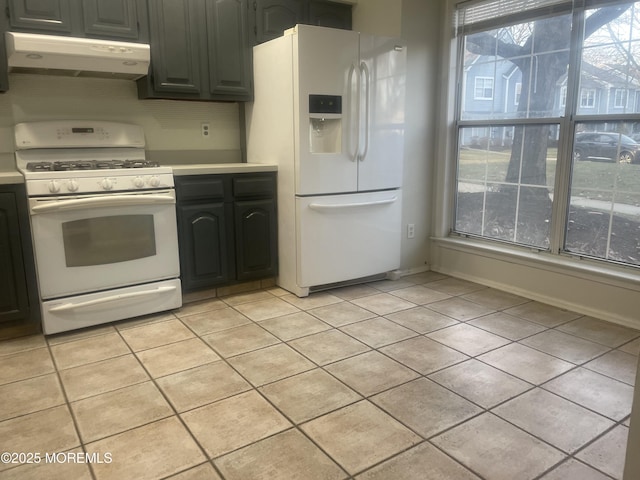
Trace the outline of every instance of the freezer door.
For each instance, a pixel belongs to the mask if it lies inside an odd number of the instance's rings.
[[[361,34],[360,43],[361,110],[360,108],[361,121],[358,181],[358,191],[364,191],[400,187],[402,183],[403,154],[405,123],[406,55],[406,48],[400,39]]]
[[[359,77],[358,60],[359,36],[357,32],[298,24],[294,38],[294,108],[297,116],[295,125],[298,142],[296,165],[296,194],[309,195],[324,193],[357,192],[356,130],[357,108],[355,91]],[[336,96],[341,98],[341,112],[337,113],[328,109],[330,113],[315,112],[310,114],[309,95]]]
[[[386,272],[399,268],[400,263],[401,223],[401,190],[391,191],[297,198],[298,224],[298,245],[297,280],[298,286],[303,288],[350,280]]]

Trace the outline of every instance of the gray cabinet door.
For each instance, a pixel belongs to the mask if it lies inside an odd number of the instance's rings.
[[[210,287],[230,281],[230,267],[227,234],[227,216],[225,203],[203,203],[194,205],[179,206],[178,211],[180,240],[181,274],[183,291],[191,291],[198,288]]]
[[[335,28],[350,30],[352,27],[351,5],[312,0],[309,5],[309,24],[314,25]]]
[[[72,11],[71,0],[41,0],[37,1],[23,0],[8,0],[10,11],[10,24],[11,28],[26,29],[54,33],[62,33],[71,34],[72,30]]]
[[[28,316],[29,304],[21,248],[20,236],[15,234],[19,229],[16,201],[14,193],[0,193],[0,322],[6,322],[24,319]]]
[[[299,23],[305,23],[306,14],[305,9],[305,3],[301,0],[256,0],[256,43],[262,43],[277,37],[282,36],[283,31]]]
[[[202,62],[200,40],[202,34],[200,26],[198,3],[194,0],[153,0],[148,2],[151,51],[153,89],[158,92],[186,93],[200,95],[202,91],[201,68]]]
[[[112,39],[135,41],[148,41],[148,32],[146,6],[145,0],[8,0],[10,16],[10,29],[20,31],[30,31],[36,33]]]
[[[87,36],[103,38],[115,38],[132,41],[141,40],[141,29],[147,25],[144,16],[146,6],[143,0],[82,0],[82,4],[84,32]]]
[[[0,92],[4,92],[9,89],[8,76],[8,71],[6,51],[4,32],[9,29],[9,18],[1,13],[6,5],[4,0],[0,0]]]
[[[207,42],[209,73],[209,85],[210,93],[215,96],[231,95],[234,100],[250,100],[251,92],[251,48],[249,42],[247,0],[207,0],[206,6],[207,26]]]
[[[277,231],[276,204],[274,199],[266,199],[262,200],[239,201],[234,203],[236,249],[237,279],[242,281],[276,275],[277,265]]]

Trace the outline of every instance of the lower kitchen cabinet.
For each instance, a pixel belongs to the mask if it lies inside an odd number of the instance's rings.
[[[30,333],[37,330],[39,326],[40,314],[34,263],[24,185],[0,185],[0,339]]]
[[[237,275],[237,280],[250,280],[267,276],[274,276],[276,272],[277,242],[277,227],[275,199],[266,199],[262,200],[240,201],[234,203],[235,229],[235,236]]]
[[[178,205],[178,212],[180,236],[180,254],[183,289],[187,291],[230,282],[231,277],[230,272],[232,265],[230,265],[229,244],[227,239],[228,231],[225,209],[226,205],[222,203],[205,203],[192,205]]]
[[[276,174],[271,172],[246,174],[194,175],[176,177],[177,211],[182,286],[185,292],[274,276],[277,269],[277,239]]]

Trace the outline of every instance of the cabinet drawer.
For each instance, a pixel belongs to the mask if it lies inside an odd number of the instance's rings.
[[[224,186],[230,180],[224,176],[217,175],[215,176],[198,176],[178,177],[176,180],[176,188],[179,201],[184,201],[204,199],[216,199],[225,200],[225,193],[230,190]]]
[[[276,187],[275,176],[271,175],[263,176],[245,175],[247,174],[233,178],[233,192],[234,198],[261,197],[271,198],[275,195]]]

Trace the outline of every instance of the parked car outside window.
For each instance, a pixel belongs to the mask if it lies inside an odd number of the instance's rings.
[[[624,163],[640,163],[640,144],[630,137],[625,135],[612,132],[586,132],[576,134],[574,146],[574,160],[578,161],[585,160],[594,160],[617,161]]]

